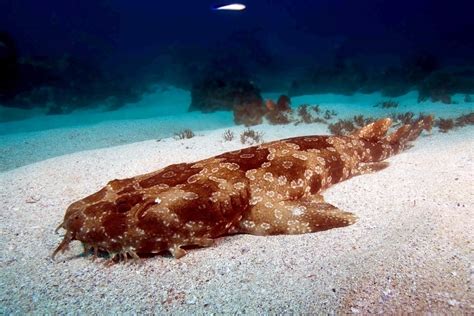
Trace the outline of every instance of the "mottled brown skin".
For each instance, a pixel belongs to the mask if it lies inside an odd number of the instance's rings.
[[[89,249],[106,251],[120,259],[165,251],[170,251],[177,259],[187,253],[181,248],[187,246],[210,246],[214,238],[228,234],[241,233],[260,235],[309,233],[353,224],[357,218],[351,213],[345,212],[324,201],[321,192],[330,186],[354,176],[386,168],[388,164],[381,161],[401,151],[425,129],[430,130],[433,117],[427,117],[412,125],[404,125],[392,134],[386,135],[392,121],[387,118],[368,125],[349,136],[310,136],[285,139],[226,153],[194,163],[175,164],[154,172],[127,179],[110,181],[103,189],[68,206],[63,223],[58,227],[67,230],[64,239],[52,256],[64,251],[72,240],[79,240]]]

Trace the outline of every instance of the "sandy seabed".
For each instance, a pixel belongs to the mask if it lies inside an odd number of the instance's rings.
[[[138,263],[122,263],[106,267],[104,258],[94,261],[81,255],[82,248],[78,242],[72,244],[71,250],[52,261],[50,255],[63,237],[53,231],[61,221],[67,206],[72,202],[96,191],[111,179],[128,177],[158,169],[172,163],[198,160],[226,151],[242,147],[238,139],[227,143],[222,140],[223,130],[214,130],[187,140],[166,139],[159,141],[147,141],[110,148],[86,151],[53,158],[1,173],[0,246],[0,314],[82,313],[87,314],[139,313],[172,314],[217,313],[379,313],[422,312],[474,314],[474,127],[468,127],[446,134],[434,133],[420,138],[410,150],[389,159],[391,166],[377,173],[357,177],[336,185],[324,193],[326,200],[343,210],[355,213],[359,218],[357,223],[348,227],[304,235],[259,237],[248,235],[237,235],[218,239],[213,247],[191,250],[179,261],[168,255],[143,259]],[[322,132],[323,126],[283,127],[259,126],[256,130],[265,130],[265,141],[301,134]],[[236,134],[243,129],[235,127]]]

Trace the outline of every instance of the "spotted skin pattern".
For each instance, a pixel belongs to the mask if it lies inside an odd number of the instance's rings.
[[[80,240],[87,250],[104,251],[119,259],[169,251],[177,259],[187,253],[182,247],[193,246],[207,247],[211,245],[215,237],[238,233],[261,235],[310,233],[353,224],[356,220],[356,216],[325,202],[320,192],[334,184],[356,176],[385,168],[388,164],[382,161],[409,146],[409,142],[417,138],[423,129],[430,130],[433,121],[432,117],[426,117],[411,125],[404,125],[392,134],[386,135],[392,121],[387,117],[366,126],[349,136],[308,136],[285,139],[226,153],[194,163],[183,163],[171,165],[155,172],[126,179],[111,181],[99,191],[70,205],[59,228],[66,229],[65,237],[52,256],[65,251],[72,240]]]

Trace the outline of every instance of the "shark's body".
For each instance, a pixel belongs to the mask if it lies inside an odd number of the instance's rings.
[[[177,259],[186,253],[182,246],[210,246],[214,238],[228,234],[241,233],[260,235],[309,233],[353,224],[357,218],[351,213],[345,212],[324,201],[321,192],[330,186],[354,176],[385,168],[388,164],[381,161],[401,151],[425,129],[430,129],[432,122],[432,117],[427,117],[412,125],[404,125],[392,134],[386,135],[391,123],[391,119],[383,119],[368,125],[349,136],[310,136],[285,139],[226,153],[194,163],[175,164],[154,172],[127,179],[111,181],[100,191],[72,204],[68,209],[61,227],[67,230],[65,237],[54,253],[65,250],[71,240],[80,240],[89,248],[106,251],[121,258],[165,251],[170,251]]]

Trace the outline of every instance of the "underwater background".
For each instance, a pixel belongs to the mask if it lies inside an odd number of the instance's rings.
[[[0,0],[0,245],[0,314],[84,313],[128,314],[255,313],[443,313],[474,314],[474,238],[474,78],[474,3],[466,0],[439,1],[253,0],[235,2],[199,0],[171,1],[77,0],[63,1]],[[391,117],[395,128],[433,114],[434,128],[414,142],[414,147],[390,159],[390,167],[373,175],[365,175],[332,187],[324,197],[342,209],[357,214],[359,221],[350,227],[312,234],[263,237],[241,235],[220,239],[214,247],[193,250],[179,261],[165,255],[148,258],[138,265],[104,266],[105,257],[92,262],[76,243],[56,262],[50,258],[62,237],[54,232],[69,205],[103,187],[109,180],[132,177],[178,163],[194,161],[265,142],[302,135],[347,135],[379,118]],[[237,10],[227,10],[229,4],[237,4]]]
[[[198,130],[229,126],[244,121],[233,118],[234,107],[244,104],[249,108],[259,107],[266,100],[283,95],[293,98],[292,106],[317,104],[332,111],[335,104],[346,104],[349,112],[356,106],[362,106],[362,114],[371,115],[377,103],[393,100],[404,105],[403,112],[431,112],[454,116],[471,112],[473,107],[471,95],[474,91],[474,22],[471,2],[458,0],[448,3],[424,0],[414,1],[247,1],[243,11],[219,11],[212,8],[219,3],[208,1],[143,1],[137,4],[126,1],[49,1],[42,5],[26,0],[13,1],[7,0],[0,4],[0,133],[2,139],[1,169],[6,170],[39,160],[71,152],[169,136],[183,128]],[[97,124],[109,122],[108,130],[120,129],[86,141],[84,134],[93,134]],[[70,139],[61,147],[48,148],[47,144],[57,137]],[[145,119],[138,130],[126,125],[136,119]],[[171,126],[155,121],[158,117],[166,117]],[[56,129],[71,127],[70,134],[65,135]],[[51,130],[43,140],[40,133],[23,134]],[[340,109],[339,116],[347,116],[346,109]],[[388,110],[401,111],[396,106]]]

